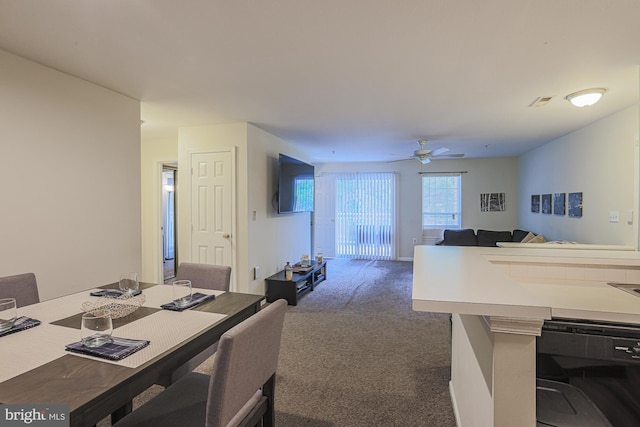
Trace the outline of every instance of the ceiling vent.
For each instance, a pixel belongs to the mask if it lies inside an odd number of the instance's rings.
[[[550,96],[546,97],[538,97],[531,105],[530,103],[530,107],[540,107],[544,105],[549,102],[552,98],[553,97]]]

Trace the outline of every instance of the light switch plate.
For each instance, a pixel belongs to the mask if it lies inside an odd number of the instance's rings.
[[[254,280],[259,279],[260,277],[260,269],[257,265],[255,268],[254,266]]]
[[[612,223],[618,223],[619,221],[619,212],[617,211],[610,211],[609,214],[609,222]]]

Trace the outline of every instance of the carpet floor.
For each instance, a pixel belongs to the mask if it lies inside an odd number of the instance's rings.
[[[297,306],[289,306],[285,319],[276,384],[276,426],[281,427],[309,426],[314,427],[343,426],[347,427],[396,426],[455,427],[455,421],[448,388],[450,376],[450,323],[448,314],[414,312],[411,307],[412,262],[351,260],[335,259],[328,262],[327,279],[300,299]],[[154,386],[134,400],[134,409],[159,392],[163,388]],[[215,355],[197,368],[199,372],[209,373]],[[110,425],[106,419],[99,423],[100,427]]]
[[[433,426],[441,427],[456,426],[448,388],[450,376],[450,315],[416,312],[411,309],[412,262],[348,260],[329,260],[326,281],[319,284],[315,290],[302,297],[297,306],[289,308],[285,320],[276,386],[276,424],[281,427],[314,426]]]

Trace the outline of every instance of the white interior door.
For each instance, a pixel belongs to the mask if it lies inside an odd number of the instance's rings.
[[[231,150],[218,152],[192,153],[191,158],[192,176],[191,189],[191,261],[198,263],[233,266],[233,217],[235,213],[233,207],[233,158]]]
[[[330,258],[335,257],[335,179],[331,176],[326,175],[316,177],[315,182],[315,197],[314,228],[314,237],[315,253],[322,252],[324,257]]]

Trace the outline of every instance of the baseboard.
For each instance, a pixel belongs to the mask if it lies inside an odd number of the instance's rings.
[[[453,386],[452,381],[449,381],[449,385],[450,395],[454,413],[456,424],[457,427],[462,427],[462,425],[460,421],[460,418],[454,390]]]
[[[405,261],[409,262],[413,261],[413,257],[399,257],[401,258],[397,258],[396,261]]]

